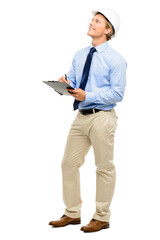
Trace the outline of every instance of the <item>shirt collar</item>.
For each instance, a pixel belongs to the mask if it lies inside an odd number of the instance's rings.
[[[95,47],[98,53],[100,53],[105,50],[108,46],[108,42],[107,41]],[[90,47],[90,48],[94,47],[92,43]]]

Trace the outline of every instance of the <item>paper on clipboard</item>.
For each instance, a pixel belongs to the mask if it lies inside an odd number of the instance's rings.
[[[43,81],[43,82],[52,88],[58,93],[61,95],[66,95],[71,96],[68,92],[66,88],[73,89],[75,89],[70,86],[70,85],[64,82],[54,81]]]

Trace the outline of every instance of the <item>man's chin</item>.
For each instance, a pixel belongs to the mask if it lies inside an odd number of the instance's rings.
[[[93,36],[88,30],[87,34],[88,36],[93,37]]]

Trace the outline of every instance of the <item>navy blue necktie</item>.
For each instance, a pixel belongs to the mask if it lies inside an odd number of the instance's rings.
[[[85,87],[87,83],[89,72],[92,59],[93,55],[93,54],[96,50],[93,46],[90,50],[90,52],[89,52],[84,66],[81,82],[79,88],[82,88],[80,89],[85,90]],[[76,98],[73,105],[74,110],[76,110],[77,109],[80,102],[81,101],[77,101]]]

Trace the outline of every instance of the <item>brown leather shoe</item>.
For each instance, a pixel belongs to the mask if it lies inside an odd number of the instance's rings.
[[[98,231],[102,229],[106,229],[109,228],[109,222],[104,222],[94,219],[93,218],[90,222],[90,223],[85,226],[84,226],[79,230],[81,230],[85,232],[94,232]]]
[[[80,224],[81,222],[80,218],[71,218],[65,215],[63,215],[59,220],[55,221],[48,222],[50,223],[48,224],[54,227],[63,227],[70,224]]]

